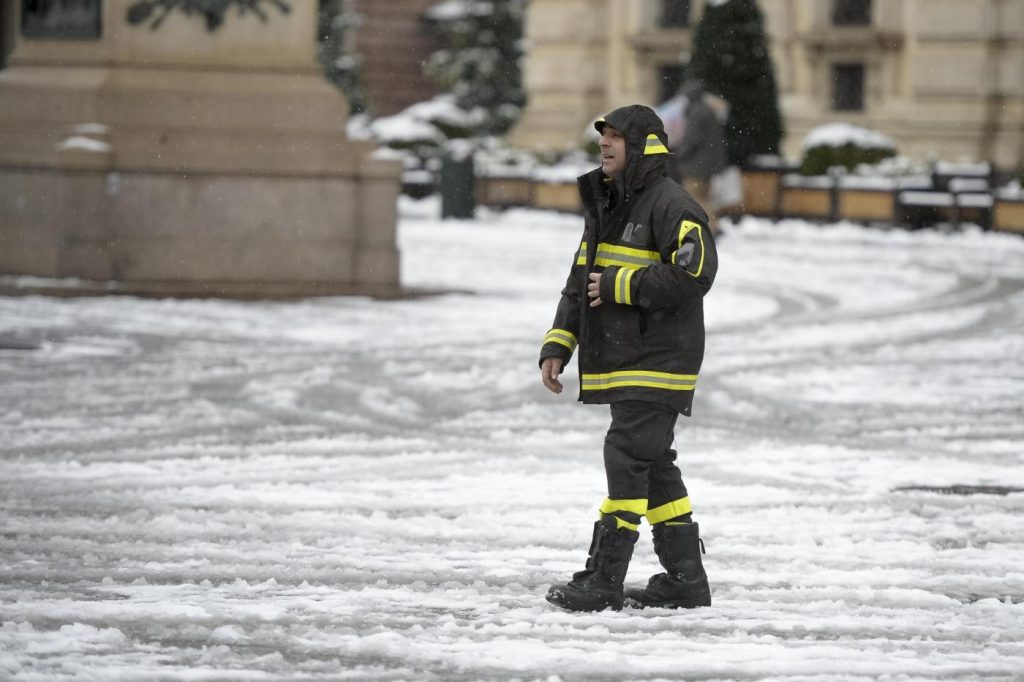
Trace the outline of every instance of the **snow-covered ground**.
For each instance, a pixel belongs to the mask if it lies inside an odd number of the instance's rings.
[[[745,220],[720,241],[721,269],[707,304],[708,351],[692,418],[679,420],[680,461],[705,538],[714,607],[685,613],[661,610],[573,614],[556,610],[542,599],[548,585],[581,568],[604,484],[600,452],[608,410],[575,404],[574,362],[563,395],[549,395],[540,384],[535,357],[581,234],[577,217],[521,210],[482,214],[473,222],[442,222],[430,201],[402,203],[400,233],[405,284],[459,292],[404,301],[338,298],[289,302],[159,301],[128,298],[0,298],[0,429],[0,679],[665,680],[1024,680],[1024,491],[1024,441],[1024,239],[976,231],[948,234]],[[644,528],[628,581],[637,584],[658,569]],[[993,486],[987,493],[963,495],[914,487]]]

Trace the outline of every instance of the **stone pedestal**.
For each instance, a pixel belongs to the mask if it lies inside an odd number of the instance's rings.
[[[348,293],[393,294],[399,287],[399,259],[395,241],[400,168],[396,162],[373,159],[373,144],[346,138],[347,105],[341,93],[323,78],[315,58],[316,3],[292,1],[287,15],[267,6],[267,20],[229,8],[224,25],[211,32],[200,18],[173,11],[156,30],[125,21],[130,0],[108,0],[103,3],[102,34],[98,40],[48,40],[17,35],[7,70],[0,71],[0,273],[111,282],[116,290],[143,294],[261,296]],[[21,2],[8,6],[18,20]]]

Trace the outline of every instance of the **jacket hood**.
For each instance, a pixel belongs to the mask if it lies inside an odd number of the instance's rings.
[[[652,108],[642,105],[630,105],[616,109],[595,121],[594,126],[601,133],[605,126],[609,125],[623,133],[626,142],[627,162],[622,179],[623,186],[628,195],[659,177],[666,175],[666,163],[669,153],[664,124]]]

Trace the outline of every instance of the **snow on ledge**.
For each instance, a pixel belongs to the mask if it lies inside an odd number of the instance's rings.
[[[954,204],[954,198],[951,193],[943,192],[913,191],[908,191],[900,192],[899,197],[900,202],[905,205],[947,207],[952,207]]]
[[[839,187],[845,189],[863,190],[884,191],[891,191],[895,189],[897,184],[895,178],[880,176],[843,176],[839,178]]]
[[[80,135],[67,138],[56,145],[56,151],[78,150],[95,153],[110,153],[111,147],[109,143]]]

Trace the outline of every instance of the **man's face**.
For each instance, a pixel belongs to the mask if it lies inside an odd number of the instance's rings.
[[[614,177],[626,168],[626,141],[622,132],[607,123],[603,128],[600,140],[601,160],[601,167],[604,174],[610,177]]]

